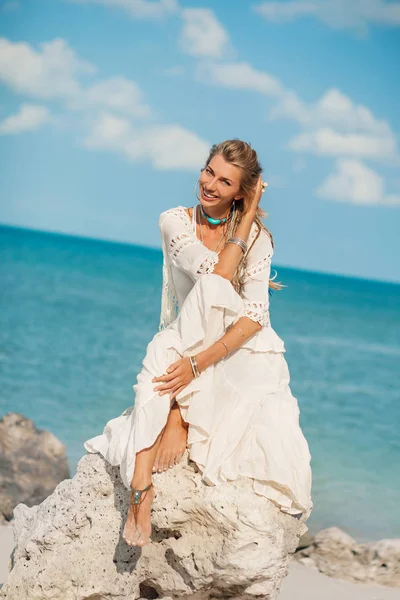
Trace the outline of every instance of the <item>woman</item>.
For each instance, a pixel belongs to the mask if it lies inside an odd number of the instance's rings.
[[[190,459],[197,463],[204,482],[212,486],[242,476],[253,478],[253,491],[271,500],[282,512],[307,519],[312,510],[310,452],[299,424],[298,400],[291,394],[284,344],[271,327],[269,315],[269,288],[279,289],[283,287],[270,279],[273,238],[259,217],[266,216],[258,205],[266,184],[262,182],[260,165],[255,151],[246,143],[239,140],[229,140],[212,147],[199,181],[201,203],[189,210],[181,206],[164,211],[159,218],[164,259],[160,328],[148,345],[142,369],[134,386],[135,404],[107,423],[102,434],[85,442],[85,450],[99,452],[113,465],[120,465],[120,473],[125,486],[132,489],[131,502],[122,537],[130,545],[142,546],[148,542],[151,532],[150,512],[154,494],[151,475],[175,466],[188,446]]]

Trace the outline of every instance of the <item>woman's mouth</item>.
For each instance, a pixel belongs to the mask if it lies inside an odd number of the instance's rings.
[[[202,186],[202,191],[203,195],[206,199],[211,200],[218,199],[218,196],[216,195],[214,195],[209,192],[203,187]]]

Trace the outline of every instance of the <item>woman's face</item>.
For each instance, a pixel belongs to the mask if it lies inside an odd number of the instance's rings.
[[[199,179],[200,187],[200,200],[206,212],[208,208],[218,207],[219,212],[229,209],[234,199],[239,199],[243,196],[240,195],[241,170],[237,167],[229,163],[220,155],[215,155],[207,166],[203,170]]]

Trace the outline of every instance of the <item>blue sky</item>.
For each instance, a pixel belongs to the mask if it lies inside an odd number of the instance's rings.
[[[158,213],[172,206],[195,204],[194,186],[210,145],[228,138],[241,138],[251,143],[259,154],[269,186],[260,204],[269,214],[266,223],[275,237],[274,264],[400,282],[400,157],[398,143],[400,128],[400,3],[377,0],[250,1],[102,0],[0,0],[0,169],[1,191],[0,218],[1,223],[160,247]]]

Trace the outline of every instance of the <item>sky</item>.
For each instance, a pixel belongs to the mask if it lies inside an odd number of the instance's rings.
[[[235,0],[0,0],[0,223],[30,228],[160,247],[158,217],[161,211],[178,205],[195,206],[195,184],[211,145],[233,137],[245,140],[258,152],[268,186],[260,205],[269,214],[265,222],[275,241],[274,265],[382,280],[400,282],[400,106],[400,2],[381,0]]]

